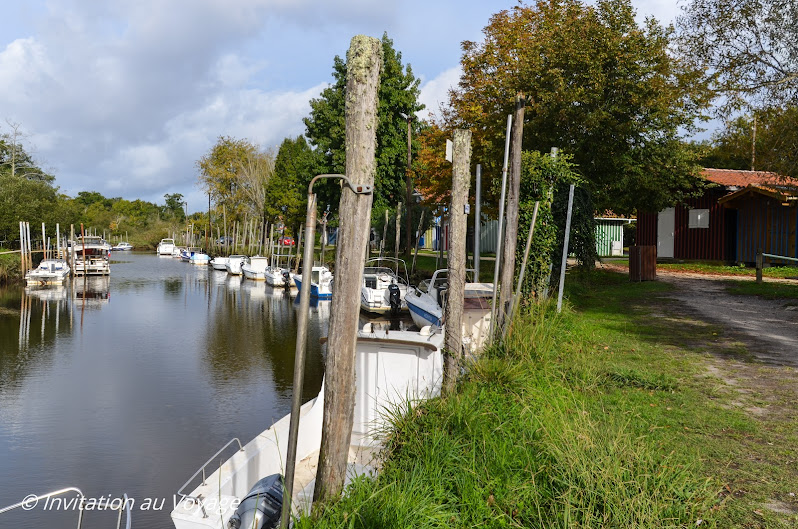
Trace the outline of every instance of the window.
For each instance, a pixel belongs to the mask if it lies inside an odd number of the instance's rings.
[[[689,228],[709,228],[709,209],[690,209],[689,212]]]

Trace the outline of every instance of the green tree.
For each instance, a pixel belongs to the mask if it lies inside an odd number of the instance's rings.
[[[704,146],[705,152],[702,161],[705,167],[711,167],[733,169],[752,169],[770,171],[783,175],[798,178],[798,132],[795,127],[798,117],[798,106],[773,106],[758,110],[747,116],[741,116],[727,122],[723,128],[714,134],[710,143]],[[756,122],[756,132],[754,135],[754,122]]]
[[[407,118],[425,107],[418,102],[420,81],[413,75],[410,65],[403,66],[401,53],[394,49],[392,40],[385,33],[382,38],[383,54],[383,68],[380,75],[376,160],[375,191],[374,201],[377,206],[395,205],[399,201],[405,202],[405,181],[407,166]],[[320,98],[311,100],[311,115],[304,119],[307,137],[320,154],[324,165],[318,169],[328,172],[344,174],[345,170],[345,94],[347,64],[341,57],[335,55],[333,67],[334,83],[323,91]],[[337,209],[339,188],[335,183],[320,183],[318,191],[320,202],[334,205],[332,209]],[[414,122],[413,127],[417,130],[419,125]]]
[[[701,72],[670,53],[673,31],[650,18],[641,26],[636,23],[630,0],[599,0],[593,6],[576,0],[541,0],[530,6],[523,5],[495,14],[484,31],[484,42],[463,42],[463,74],[458,88],[450,96],[451,109],[444,113],[445,128],[466,127],[473,129],[474,160],[483,164],[483,174],[487,179],[500,177],[507,115],[513,112],[515,95],[522,94],[526,100],[524,150],[548,151],[553,145],[572,155],[598,210],[609,209],[627,213],[637,208],[658,209],[691,193],[700,182],[694,152],[681,142],[680,129],[691,131],[695,120],[709,103]]]
[[[680,35],[679,45],[683,56],[708,72],[715,93],[722,96],[720,110],[727,115],[740,108],[751,107],[757,108],[798,103],[798,4],[793,0],[693,0],[683,7],[683,14],[678,20]]]
[[[175,219],[181,222],[185,220],[185,212],[183,207],[184,199],[183,195],[179,193],[164,194],[165,204],[162,209],[163,215],[168,218]]]
[[[307,187],[312,177],[316,175],[319,162],[318,155],[310,146],[303,136],[284,139],[278,151],[275,161],[274,176],[268,183],[266,187],[266,200],[265,211],[267,220],[275,224],[281,222],[292,228],[292,232],[296,233],[306,213],[307,201]],[[322,201],[321,206],[326,205]]]

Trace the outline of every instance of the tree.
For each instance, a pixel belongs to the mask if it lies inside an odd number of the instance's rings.
[[[405,116],[411,116],[425,107],[418,102],[420,81],[413,75],[410,65],[403,66],[401,53],[393,49],[393,42],[385,33],[381,39],[384,62],[380,77],[377,136],[378,142],[376,155],[377,163],[375,182],[374,207],[383,207],[405,201],[405,180],[407,165],[407,120]],[[344,60],[336,55],[333,66],[334,83],[323,91],[320,98],[311,100],[311,115],[304,119],[306,134],[311,143],[319,152],[323,161],[322,172],[345,173],[345,129],[344,114],[347,65]],[[337,184],[320,183],[318,190],[320,203],[333,204],[337,208],[339,194]],[[414,120],[413,126],[417,132],[419,126]]]
[[[770,171],[783,175],[798,178],[798,133],[795,128],[795,124],[798,120],[798,107],[792,105],[784,107],[774,106],[758,110],[747,116],[738,117],[726,123],[724,128],[713,135],[711,143],[703,146],[705,151],[702,160],[705,167],[712,167],[732,169],[752,169]]]
[[[184,202],[182,194],[178,193],[164,194],[165,204],[162,209],[163,215],[168,218],[172,218],[182,222],[185,220],[185,213],[183,205]]]
[[[463,42],[462,75],[458,88],[450,93],[450,109],[444,112],[443,128],[470,127],[474,132],[474,161],[482,163],[485,180],[493,179],[495,192],[501,169],[507,115],[513,112],[515,94],[526,95],[524,150],[548,151],[553,145],[572,155],[598,210],[611,209],[623,214],[637,208],[658,209],[692,193],[700,182],[694,153],[681,141],[680,130],[693,130],[693,123],[710,101],[700,71],[669,53],[673,28],[663,28],[652,18],[640,27],[636,22],[630,0],[601,0],[590,6],[577,0],[541,0],[531,6],[524,5],[496,13],[484,31],[484,42]]]
[[[265,212],[267,220],[273,223],[283,222],[287,226],[291,226],[293,234],[297,232],[306,212],[307,196],[307,187],[311,179],[318,173],[317,168],[319,164],[317,152],[312,149],[303,136],[284,139],[279,149],[275,160],[273,177],[266,186],[266,199]],[[320,206],[326,205],[321,201]]]
[[[273,171],[273,156],[246,140],[220,136],[215,146],[196,163],[199,173],[200,183],[206,192],[210,194],[219,211],[223,206],[229,219],[241,221],[246,214],[259,217],[263,215],[265,198],[264,189]]]
[[[798,103],[798,4],[793,0],[693,0],[683,8],[683,15],[677,19],[680,30],[680,48],[683,56],[709,72],[713,90],[724,98],[720,110],[727,115],[735,110],[746,107],[769,107],[775,104]]]

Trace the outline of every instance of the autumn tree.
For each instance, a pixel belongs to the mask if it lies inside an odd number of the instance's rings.
[[[382,41],[384,63],[380,76],[380,86],[378,94],[378,118],[374,207],[394,206],[398,202],[405,202],[405,180],[407,165],[407,120],[405,116],[412,116],[425,107],[418,102],[420,81],[413,75],[410,65],[403,66],[401,53],[394,49],[392,40],[384,33]],[[323,158],[322,172],[345,173],[345,91],[347,66],[345,60],[336,55],[333,66],[334,83],[324,90],[319,98],[311,100],[311,115],[304,119],[307,137]],[[320,203],[338,204],[338,184],[326,182],[317,185]],[[418,126],[414,120],[412,126],[417,132]]]
[[[798,103],[798,4],[793,0],[693,0],[683,7],[683,15],[678,18],[680,34],[680,48],[684,57],[693,61],[709,73],[713,89],[717,95],[722,96],[720,109],[727,114],[742,108],[761,108]]]
[[[205,192],[209,193],[219,212],[224,208],[229,219],[242,220],[245,215],[260,217],[264,214],[265,198],[265,188],[274,170],[274,158],[272,154],[262,150],[256,145],[246,140],[224,137],[220,137],[210,151],[195,163],[199,173],[199,181]]]
[[[622,214],[638,208],[658,209],[692,192],[699,181],[695,154],[682,143],[679,129],[689,131],[709,100],[699,71],[670,53],[673,29],[663,27],[650,18],[638,26],[630,0],[599,0],[593,6],[576,0],[541,0],[532,5],[523,5],[495,14],[485,29],[483,42],[463,42],[462,76],[459,86],[451,93],[449,110],[444,113],[444,128],[467,127],[474,131],[474,161],[481,163],[486,181],[500,177],[507,115],[513,112],[516,93],[526,97],[523,149],[547,152],[553,145],[571,155],[594,199],[597,210],[612,209]]]

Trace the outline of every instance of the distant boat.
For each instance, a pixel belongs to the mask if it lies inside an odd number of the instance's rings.
[[[331,299],[332,295],[333,279],[333,275],[326,266],[313,266],[311,270],[310,279],[311,284],[310,289],[310,297],[320,299]],[[301,291],[304,275],[296,274],[292,275],[297,288]]]
[[[175,244],[174,239],[170,238],[166,238],[161,240],[157,247],[157,251],[158,255],[173,255],[173,251],[175,248]]]
[[[227,273],[231,275],[238,276],[242,274],[242,266],[248,262],[247,256],[238,254],[234,254],[229,256],[226,266]]]
[[[209,255],[200,250],[201,251],[196,251],[191,254],[189,261],[191,264],[200,265],[208,265],[211,259]]]
[[[121,242],[111,248],[112,251],[129,251],[133,250],[133,245],[127,242]]]
[[[187,247],[181,251],[180,257],[182,261],[186,262],[190,262],[193,254],[196,253],[201,252],[201,248],[197,247]]]
[[[346,484],[359,475],[376,475],[381,447],[380,439],[385,430],[386,418],[413,403],[434,397],[440,393],[443,369],[443,335],[426,328],[419,332],[374,330],[371,323],[358,333],[356,345],[355,401],[349,453],[345,473]],[[285,472],[290,417],[289,413],[238,450],[222,464],[217,465],[216,456],[231,445],[240,448],[233,439],[211,458],[212,466],[208,464],[209,475],[189,493],[182,492],[202,472],[205,477],[203,466],[178,492],[179,501],[170,514],[176,529],[226,529],[230,527],[275,527],[280,515],[283,498],[282,479]],[[325,390],[323,381],[319,396],[301,406],[299,424],[295,479],[291,496],[293,514],[308,513],[313,496],[321,441]],[[206,515],[211,505],[216,509],[213,516]]]
[[[43,286],[48,285],[61,285],[65,283],[70,273],[70,268],[66,261],[62,259],[46,259],[41,262],[37,268],[28,271],[25,276],[25,281],[27,286],[39,285]]]
[[[407,294],[410,289],[406,266],[404,260],[392,258],[377,258],[367,261],[363,274],[363,284],[361,288],[361,297],[360,304],[363,311],[381,314],[388,313],[397,314],[401,311],[408,311],[405,299]]]
[[[74,258],[74,262],[70,263],[75,275],[110,275],[110,245],[99,236],[93,236],[87,235],[84,237],[78,237],[76,241],[71,242]]]
[[[266,279],[265,274],[266,270],[268,267],[268,258],[263,256],[251,256],[248,263],[241,265],[241,271],[247,279],[262,281]]]
[[[225,271],[226,273],[228,261],[228,257],[224,257],[218,256],[211,260],[210,264],[214,270],[221,271]]]

